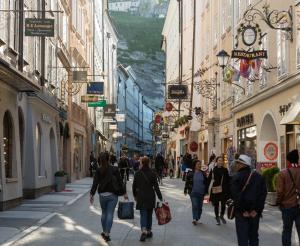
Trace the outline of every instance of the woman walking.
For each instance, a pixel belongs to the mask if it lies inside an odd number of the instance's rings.
[[[144,156],[141,160],[141,170],[137,171],[134,177],[133,184],[132,188],[134,197],[136,201],[136,209],[140,211],[140,221],[142,233],[140,239],[142,242],[146,240],[146,238],[150,238],[153,236],[152,229],[152,218],[153,210],[155,207],[156,200],[155,193],[162,202],[162,195],[159,188],[156,176],[151,170],[149,166],[150,161],[148,157]]]
[[[192,204],[192,209],[193,219],[192,224],[197,225],[201,217],[203,204],[204,197],[207,192],[207,191],[208,184],[206,174],[201,169],[201,161],[197,160],[198,161],[195,161],[194,171],[190,172],[187,174],[184,192],[185,195],[189,194]]]
[[[127,199],[126,188],[122,184],[122,179],[117,167],[111,166],[109,163],[109,155],[106,153],[101,153],[99,157],[100,166],[97,170],[94,177],[92,187],[90,193],[90,203],[93,204],[94,200],[94,196],[97,190],[98,190],[100,205],[102,210],[101,221],[103,231],[101,234],[102,238],[107,242],[111,240],[110,237],[110,232],[112,227],[115,208],[117,204],[118,200],[118,195],[124,195],[124,199]]]
[[[210,192],[210,200],[212,204],[214,207],[216,222],[217,225],[220,225],[220,220],[221,220],[223,224],[226,224],[226,219],[225,221],[224,217],[226,206],[226,201],[228,200],[230,192],[229,186],[230,182],[229,176],[227,168],[224,167],[224,164],[223,157],[219,156],[216,160],[216,165],[210,173],[209,176],[208,180],[211,185],[210,186],[211,188],[209,192]],[[221,212],[219,208],[221,203]]]

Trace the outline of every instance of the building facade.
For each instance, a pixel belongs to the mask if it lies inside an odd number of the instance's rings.
[[[235,152],[246,153],[252,157],[254,166],[258,169],[276,165],[281,168],[285,168],[285,154],[292,149],[299,148],[299,110],[295,109],[299,105],[298,50],[299,43],[297,27],[298,19],[298,5],[293,0],[286,3],[268,1],[270,10],[289,11],[289,6],[294,21],[284,25],[291,25],[292,32],[290,33],[285,30],[274,30],[261,21],[257,21],[263,35],[260,41],[253,44],[250,49],[267,51],[268,58],[258,60],[258,65],[252,65],[251,75],[255,79],[249,79],[249,75],[243,73],[243,65],[239,59],[231,58],[226,66],[238,70],[240,76],[230,83],[224,82],[223,72],[218,63],[217,54],[223,49],[229,54],[236,49],[247,49],[239,32],[240,25],[243,21],[245,12],[257,2],[236,0],[218,1],[187,1],[195,7],[196,16],[189,12],[182,16],[183,22],[191,21],[190,25],[195,24],[195,49],[192,55],[195,64],[194,75],[194,87],[192,108],[201,107],[201,114],[196,117],[194,109],[193,118],[198,120],[191,123],[191,131],[197,132],[197,155],[206,165],[210,154],[224,154],[226,161],[231,161]],[[167,49],[168,39],[172,40],[181,33],[179,27],[172,35],[171,28],[175,29],[177,25],[170,25],[170,20],[173,15],[177,16],[176,1],[170,1],[168,12],[163,33],[166,40],[164,47],[167,56],[166,67],[167,84],[170,80],[170,71],[174,71],[175,74],[179,73],[180,67],[175,63]],[[190,58],[183,55],[191,46],[188,37],[183,37],[182,50],[183,61],[189,67]],[[263,3],[259,3],[254,6],[259,11],[263,12]],[[179,137],[175,136],[170,142],[170,146],[175,146],[174,139],[178,144]],[[189,134],[190,141],[195,141],[195,134]],[[177,152],[182,147],[176,146]],[[182,33],[187,32],[187,26]],[[238,48],[235,46],[239,40]],[[179,18],[176,23],[181,23]]]

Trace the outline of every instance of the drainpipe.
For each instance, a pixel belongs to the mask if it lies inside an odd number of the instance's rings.
[[[21,72],[23,72],[24,62],[23,57],[24,49],[24,10],[24,0],[19,0],[19,36],[19,47],[18,51],[19,55],[18,64],[18,70]]]
[[[195,43],[196,37],[196,4],[196,0],[194,0],[194,13],[193,30],[193,41],[192,58],[192,70],[191,87],[191,95],[190,102],[189,115],[193,114],[192,113],[193,94],[194,88],[194,83],[195,65],[195,48],[196,41]]]
[[[45,44],[45,37],[41,37],[41,72],[40,85],[43,86],[44,86],[45,82],[45,51],[46,47]],[[42,0],[42,19],[45,19],[46,17],[46,11],[45,13],[46,8],[46,4],[45,0]]]

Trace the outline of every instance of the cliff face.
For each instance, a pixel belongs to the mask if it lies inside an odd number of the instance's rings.
[[[152,2],[156,2],[153,6],[157,6],[156,4],[157,0],[142,0],[141,5],[142,6],[142,2],[149,3],[145,5],[149,15],[140,13],[139,15],[134,15],[129,13],[113,12],[110,13],[118,32],[118,34],[120,41],[118,47],[118,62],[126,66],[131,66],[136,73],[138,82],[142,89],[147,101],[155,107],[162,107],[164,100],[164,90],[163,86],[164,78],[164,69],[165,59],[164,54],[161,50],[161,33],[164,23],[164,19],[157,18],[148,16],[154,16],[150,10],[154,10],[154,7],[152,8]]]

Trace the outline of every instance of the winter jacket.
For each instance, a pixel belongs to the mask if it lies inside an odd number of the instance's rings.
[[[208,182],[209,184],[214,180],[212,187],[216,187],[221,185],[222,183],[222,193],[214,194],[210,191],[210,199],[213,205],[214,205],[220,201],[223,201],[229,199],[230,195],[230,179],[229,174],[227,168],[223,167],[218,167],[216,165],[210,173],[208,178]]]
[[[187,175],[184,189],[184,193],[186,193],[191,194],[191,193],[193,189],[194,173],[196,172],[190,171]],[[205,172],[201,171],[202,175],[203,173],[204,180],[203,184],[205,188],[205,194],[207,194],[208,190],[208,180],[206,176]]]
[[[155,158],[155,168],[158,172],[159,171],[163,170],[165,164],[163,156],[159,155]]]
[[[136,172],[134,178],[132,187],[134,198],[135,196],[136,204],[136,209],[140,210],[141,209],[151,209],[155,208],[156,199],[155,192],[156,194],[161,201],[162,199],[162,195],[159,188],[157,181],[156,175],[152,172],[150,168],[142,168],[142,169]]]
[[[262,214],[264,207],[267,193],[266,184],[264,179],[259,173],[255,172],[253,173],[249,183],[243,193],[242,190],[246,183],[248,178],[251,173],[251,169],[248,167],[241,169],[233,176],[231,184],[231,194],[235,204],[236,213],[242,213],[247,211],[250,212],[254,210],[260,215]]]
[[[127,157],[121,157],[118,164],[118,168],[121,169],[125,168],[129,168],[130,165],[129,160]]]
[[[109,192],[113,193],[115,192],[114,188],[112,184],[112,176],[114,175],[116,178],[117,182],[119,182],[119,184],[122,184],[122,181],[120,173],[117,167],[111,166],[109,166],[107,171],[105,173],[99,168],[97,169],[94,177],[93,182],[90,193],[93,197],[95,194],[97,189],[99,194],[100,193]]]
[[[276,190],[277,192],[277,203],[283,208],[291,208],[297,206],[298,204],[296,193],[292,180],[287,170],[284,170],[279,173],[278,177]],[[300,169],[298,168],[291,168],[289,169],[294,179],[297,188],[300,192]]]

